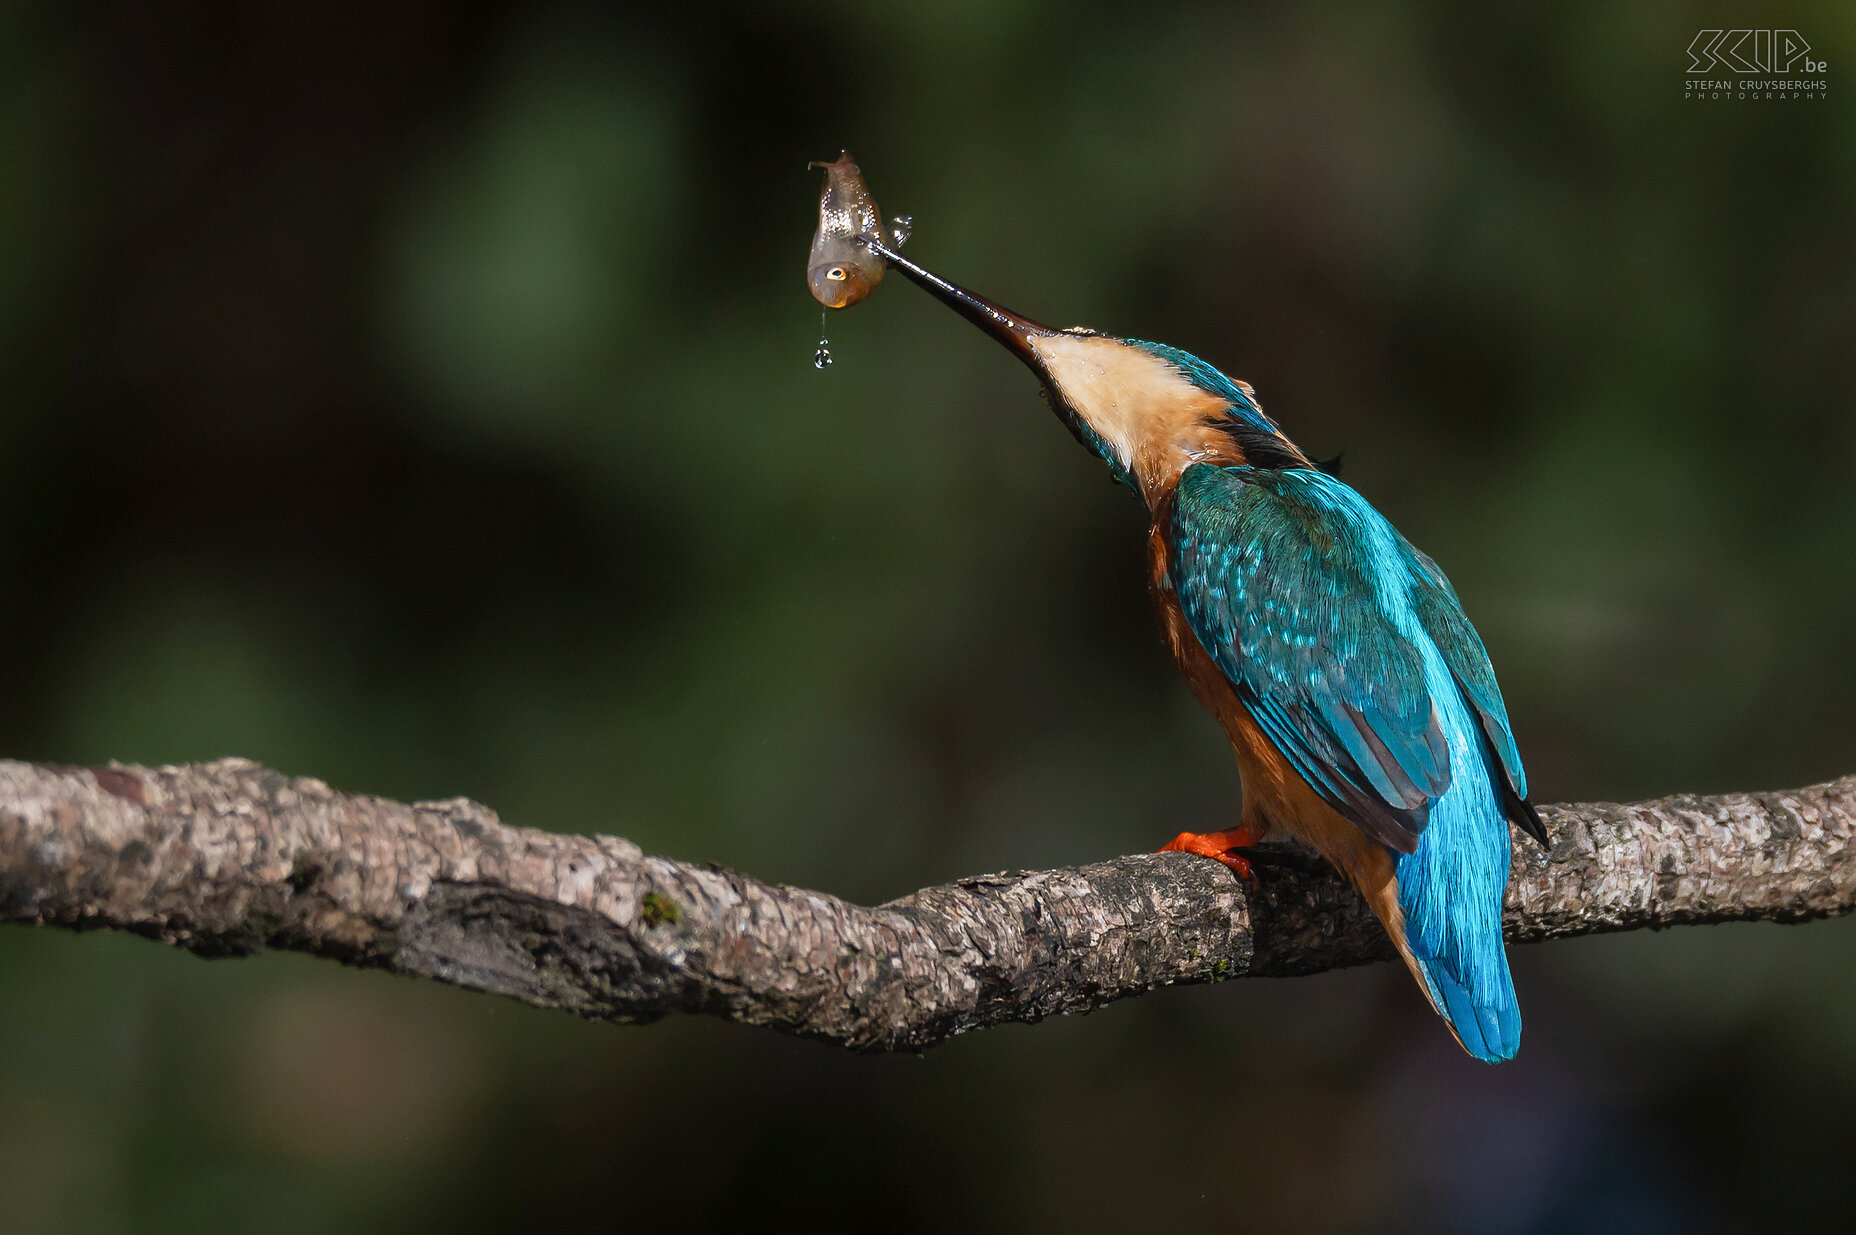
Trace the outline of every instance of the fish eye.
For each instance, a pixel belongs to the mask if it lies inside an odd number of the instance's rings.
[[[826,273],[826,278],[831,281],[836,282],[840,282],[845,281],[848,277],[848,272],[844,266],[832,266]]]

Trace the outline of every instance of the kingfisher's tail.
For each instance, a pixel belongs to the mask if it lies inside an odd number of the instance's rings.
[[[1434,1006],[1470,1054],[1488,1063],[1502,1062],[1515,1056],[1521,1039],[1521,1018],[1502,938],[1503,893],[1508,873],[1509,843],[1507,822],[1488,801],[1470,799],[1452,790],[1433,804],[1432,818],[1415,851],[1396,859],[1397,894],[1407,959]]]
[[[1519,1048],[1521,1035],[1521,1016],[1505,957],[1500,958],[1498,981],[1486,981],[1474,996],[1467,985],[1452,975],[1444,961],[1413,954],[1413,970],[1421,979],[1434,1006],[1466,1051],[1476,1058],[1491,1064],[1513,1059]]]
[[[1498,1063],[1513,1058],[1519,1049],[1522,1021],[1501,939],[1499,887],[1483,899],[1494,901],[1477,914],[1459,897],[1447,902],[1435,894],[1436,885],[1423,878],[1427,862],[1408,854],[1396,863],[1387,856],[1363,866],[1355,881],[1429,1001],[1467,1052],[1483,1062]]]

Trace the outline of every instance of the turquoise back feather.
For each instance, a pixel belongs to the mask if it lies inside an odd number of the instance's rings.
[[[1259,726],[1315,791],[1366,833],[1392,849],[1409,944],[1426,978],[1433,1003],[1473,1054],[1492,1062],[1511,1057],[1519,1045],[1520,1019],[1501,939],[1501,912],[1509,865],[1508,798],[1525,798],[1524,773],[1487,655],[1442,573],[1349,486],[1314,468],[1215,467],[1201,464],[1186,468],[1176,491],[1169,533],[1169,577],[1190,626]]]

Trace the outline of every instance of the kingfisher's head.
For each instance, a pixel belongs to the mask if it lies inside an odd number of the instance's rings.
[[[864,240],[884,260],[1016,354],[1039,377],[1051,406],[1079,440],[1107,463],[1116,478],[1136,489],[1153,506],[1170,492],[1184,468],[1195,462],[1266,467],[1309,467],[1312,463],[1261,410],[1250,387],[1186,352],[1161,344],[1117,337],[1080,327],[1054,329],[1024,318],[943,279],[880,244]]]

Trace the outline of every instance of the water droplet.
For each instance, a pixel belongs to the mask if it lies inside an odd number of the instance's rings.
[[[814,357],[814,363],[815,369],[822,370],[832,365],[833,360],[827,335],[827,311],[821,308],[820,313],[820,335]]]
[[[890,221],[889,226],[890,237],[895,247],[900,248],[906,243],[912,232],[912,216],[904,215],[893,216]]]

